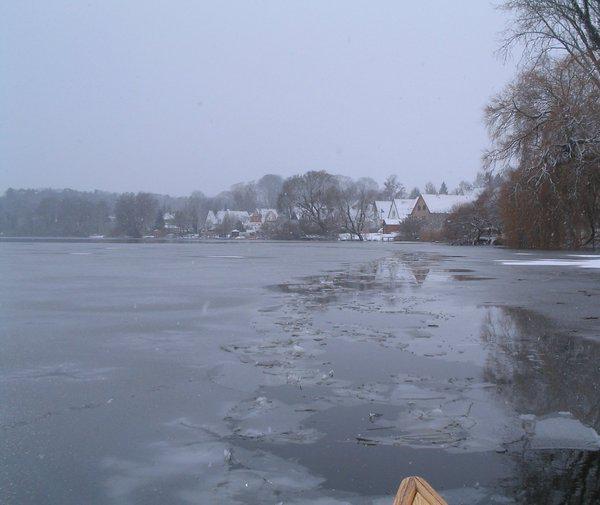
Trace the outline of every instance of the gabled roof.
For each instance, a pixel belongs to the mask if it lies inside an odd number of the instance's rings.
[[[257,209],[261,216],[261,218],[263,222],[268,219],[272,220],[273,219],[277,219],[278,217],[278,213],[276,209],[272,208],[263,208],[261,209]]]
[[[417,198],[412,199],[395,199],[393,202],[396,208],[397,214],[399,220],[403,220],[409,216],[412,212],[417,202]]]
[[[390,210],[394,202],[390,201],[375,201],[375,205],[378,217],[383,218],[387,218],[389,215]]]
[[[237,220],[244,222],[249,220],[250,214],[246,211],[221,210],[216,213],[216,218],[220,224],[226,217],[230,219]]]
[[[447,195],[423,194],[421,196],[425,202],[428,208],[431,213],[450,213],[454,207],[470,203],[476,199],[475,195]]]
[[[261,208],[256,210],[262,214],[274,213],[277,214],[277,210],[273,208]]]

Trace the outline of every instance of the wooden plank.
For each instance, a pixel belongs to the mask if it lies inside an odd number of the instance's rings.
[[[412,476],[402,480],[396,495],[393,505],[448,505],[446,501],[422,478],[417,476]]]
[[[417,493],[413,501],[413,505],[429,505],[430,501],[429,503],[420,493]]]

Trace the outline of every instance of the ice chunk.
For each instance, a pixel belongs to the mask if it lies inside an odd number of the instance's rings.
[[[600,269],[600,259],[587,256],[580,256],[581,259],[574,260],[564,259],[548,259],[526,260],[495,260],[500,262],[504,265],[523,266],[573,266],[583,268]]]
[[[566,417],[564,414],[537,420],[533,432],[531,443],[533,449],[557,449],[594,450],[600,450],[600,437],[594,429],[585,425],[578,420],[570,417]]]

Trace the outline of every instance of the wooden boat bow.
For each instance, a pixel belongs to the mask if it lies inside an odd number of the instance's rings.
[[[393,505],[448,505],[446,501],[422,478],[417,476],[411,476],[402,480],[396,495]]]

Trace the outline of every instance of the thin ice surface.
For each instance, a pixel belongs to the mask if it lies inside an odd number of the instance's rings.
[[[229,243],[143,245],[129,244],[4,244],[1,250],[2,355],[2,452],[6,465],[0,485],[11,503],[288,503],[349,504],[388,503],[402,476],[421,473],[453,503],[564,503],[566,495],[585,503],[598,492],[598,395],[600,352],[597,340],[599,282],[596,271],[571,268],[508,267],[500,262],[516,259],[513,252],[494,249],[397,244]],[[544,255],[528,253],[527,260],[544,260]],[[564,261],[581,261],[563,254]]]

